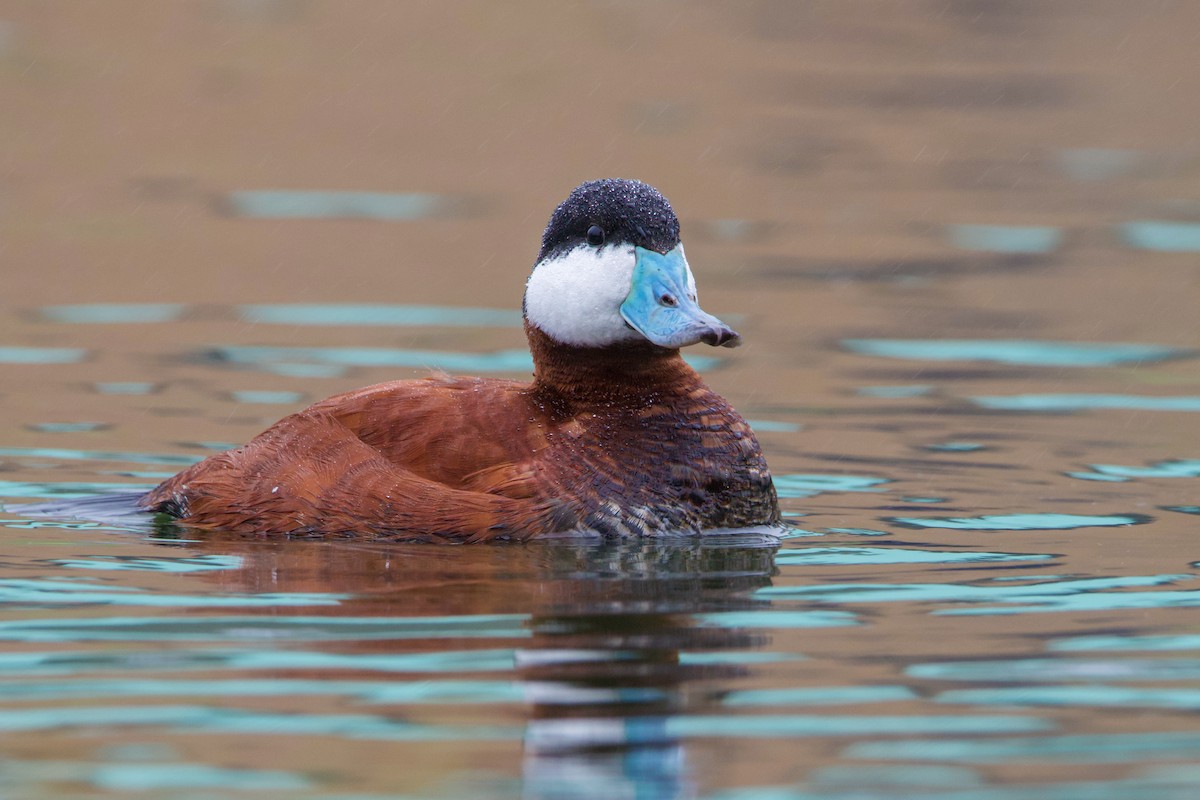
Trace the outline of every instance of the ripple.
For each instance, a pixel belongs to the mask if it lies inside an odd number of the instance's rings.
[[[1200,396],[1150,396],[1115,394],[1027,394],[1006,396],[977,396],[969,399],[981,407],[995,410],[1064,412],[1090,410],[1122,409],[1152,411],[1174,411],[1193,412],[1200,411]]]
[[[1137,220],[1120,225],[1120,233],[1125,242],[1134,248],[1162,252],[1200,252],[1200,224],[1194,223],[1156,220]]]
[[[1080,686],[1063,685],[1039,687],[1017,687],[944,691],[935,698],[940,703],[979,705],[1062,707],[1080,706],[1106,708],[1164,708],[1193,711],[1200,710],[1200,690],[1182,689],[1135,688],[1099,685]]]
[[[0,701],[16,702],[83,699],[102,700],[162,697],[182,698],[287,697],[308,697],[321,696],[349,698],[362,703],[387,705],[400,704],[497,704],[520,703],[525,700],[525,685],[515,681],[421,680],[398,682],[371,680],[289,679],[284,678],[254,679],[107,679],[91,677],[85,680],[0,681]]]
[[[86,356],[88,351],[79,348],[24,347],[20,346],[0,346],[0,363],[17,364],[60,364],[81,362]]]
[[[1156,462],[1147,467],[1097,464],[1089,465],[1095,477],[1091,479],[1109,480],[1124,480],[1132,478],[1191,478],[1200,477],[1200,459],[1179,459]],[[1070,473],[1075,477],[1085,478],[1089,473]]]
[[[303,393],[294,391],[249,390],[231,391],[231,398],[236,402],[248,404],[292,404],[300,402],[304,397]]]
[[[95,451],[60,448],[36,448],[0,447],[0,456],[75,461],[102,461],[181,465],[187,466],[200,461],[201,457],[186,455],[160,454],[123,451]],[[99,484],[101,485],[116,486],[113,484]],[[48,482],[45,486],[53,486]]]
[[[877,486],[890,482],[888,479],[869,476],[830,474],[785,474],[775,476],[774,481],[777,492],[781,498],[798,498],[809,497],[828,492],[882,492]]]
[[[870,704],[885,702],[907,702],[920,699],[912,690],[904,686],[828,686],[822,687],[735,690],[724,695],[722,704],[729,706],[827,705]]]
[[[1046,253],[1054,250],[1061,244],[1063,236],[1059,228],[1044,226],[1023,226],[976,224],[949,225],[948,234],[950,242],[953,246],[963,250],[1011,254],[1034,253]]]
[[[227,196],[228,209],[236,216],[252,218],[281,219],[354,218],[390,221],[408,221],[444,215],[453,209],[455,203],[448,198],[440,195],[425,193],[360,192],[356,191],[241,190],[230,192]]]
[[[1094,636],[1083,636],[1053,641],[1049,644],[1048,649],[1058,651],[1121,650],[1136,651],[1200,650],[1200,634],[1181,634],[1175,635]]]
[[[697,620],[703,625],[742,629],[747,628],[787,628],[792,629],[809,628],[839,627],[859,624],[854,614],[842,611],[820,611],[752,610],[748,611],[715,612],[698,615]]]
[[[846,339],[841,344],[851,351],[866,355],[913,360],[947,361],[951,360],[986,361],[1010,365],[1039,366],[1088,367],[1154,362],[1190,355],[1191,351],[1166,346],[1122,343],[1082,343],[1036,340],[962,340],[940,339],[913,340],[895,339]]]
[[[106,764],[91,768],[84,779],[100,789],[112,791],[139,792],[174,789],[225,789],[236,792],[273,790],[296,791],[313,788],[311,782],[298,774],[276,770],[215,767],[201,764],[176,763],[140,764]]]
[[[49,563],[62,568],[107,571],[142,571],[180,574],[213,571],[225,571],[240,568],[244,563],[243,556],[212,554],[174,558],[153,558],[126,556],[99,556],[90,558],[58,559],[49,560]],[[0,630],[6,624],[0,620]]]
[[[964,715],[928,716],[885,716],[879,715],[847,716],[819,715],[778,715],[744,716],[714,715],[710,716],[681,716],[667,719],[666,726],[668,736],[691,737],[781,737],[891,735],[907,736],[924,733],[959,734],[990,734],[1049,730],[1054,726],[1048,721],[1033,717],[971,716]]]
[[[67,433],[88,432],[109,429],[110,423],[92,422],[51,422],[49,423],[32,423],[25,426],[28,428],[39,432],[54,433]]]
[[[344,738],[407,741],[512,740],[519,737],[519,730],[511,726],[489,725],[430,725],[406,722],[381,716],[358,714],[286,714],[200,706],[140,706],[9,709],[0,718],[0,731],[23,732],[86,728],[168,727],[184,733],[267,734],[274,736],[336,736]]]
[[[227,616],[62,618],[0,620],[0,641],[36,642],[139,641],[167,642],[242,641],[270,642],[390,640],[456,638],[526,638],[531,636],[526,615],[486,615],[405,617],[259,616]]]
[[[828,603],[873,603],[896,602],[939,603],[1006,603],[1014,607],[942,609],[933,614],[1012,614],[1033,612],[1099,610],[1114,608],[1164,607],[1200,605],[1200,592],[1159,591],[1155,592],[1127,592],[1132,587],[1167,585],[1180,581],[1196,579],[1195,575],[1181,574],[1049,581],[1018,584],[1008,582],[977,585],[957,583],[923,583],[913,584],[857,583],[767,587],[756,590],[755,596],[775,600],[790,599]]]
[[[921,529],[990,530],[1062,530],[1093,527],[1131,526],[1151,522],[1153,518],[1140,514],[1100,516],[1061,514],[1042,514],[1030,513],[951,518],[931,518],[901,517],[889,518],[889,522],[906,527]]]
[[[959,563],[978,563],[1046,560],[1054,557],[1046,554],[1022,554],[969,551],[947,551],[892,547],[812,547],[781,550],[775,558],[778,565],[849,565],[872,564]]]
[[[993,682],[1009,683],[1018,682],[1036,682],[1041,683],[1071,680],[1092,682],[1101,681],[1193,681],[1200,677],[1200,659],[1114,659],[1110,660],[1058,659],[1043,658],[931,663],[910,665],[905,671],[909,676],[927,680]]]
[[[0,497],[13,498],[80,498],[103,494],[123,494],[131,492],[146,492],[154,488],[154,484],[144,484],[72,481],[38,482],[8,481],[0,479]],[[17,509],[10,509],[10,513],[17,513]]]
[[[487,308],[422,305],[344,304],[284,304],[280,305],[243,305],[238,308],[243,321],[260,324],[343,326],[456,326],[521,327],[523,318],[521,311]]]
[[[214,671],[225,670],[350,670],[386,673],[425,673],[506,672],[514,668],[514,653],[513,649],[445,650],[433,652],[373,654],[346,654],[296,650],[268,651],[230,648],[197,649],[171,651],[151,650],[68,651],[0,653],[0,674],[7,676],[29,674],[43,677],[56,675],[89,676],[99,673],[120,672]]]
[[[1200,759],[1200,733],[1186,732],[1153,732],[1145,733],[1067,735],[978,740],[959,739],[917,740],[855,743],[844,752],[847,757],[876,760],[948,761],[953,762],[990,763],[1044,762],[1098,764],[1114,762],[1134,762],[1149,759]]]
[[[127,324],[171,322],[181,318],[186,308],[185,305],[172,303],[92,303],[88,304],[62,305],[45,306],[41,310],[41,314],[46,320],[57,323],[80,324]]]
[[[402,367],[441,370],[458,373],[491,372],[530,372],[533,367],[532,357],[526,349],[501,350],[488,353],[476,353],[388,348],[346,347],[303,347],[218,345],[205,352],[206,360],[222,363],[242,364],[264,369],[274,369],[280,365],[307,364],[370,367]],[[720,363],[720,359],[702,356],[688,356],[684,359],[697,370],[710,369]]]
[[[261,593],[242,595],[188,595],[170,594],[153,590],[80,580],[76,581],[38,578],[24,579],[0,579],[0,605],[30,606],[84,605],[159,607],[251,607],[337,605],[349,595],[325,593]]]

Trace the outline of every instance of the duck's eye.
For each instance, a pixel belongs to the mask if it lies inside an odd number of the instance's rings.
[[[659,303],[664,306],[670,307],[674,307],[678,304],[676,298],[670,294],[663,294],[659,299]]]
[[[605,237],[605,232],[599,225],[591,225],[587,231],[586,238],[589,245],[595,246],[599,246],[603,244]]]

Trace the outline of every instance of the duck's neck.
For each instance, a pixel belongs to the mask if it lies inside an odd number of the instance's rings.
[[[703,385],[699,375],[685,362],[677,349],[662,348],[647,342],[633,342],[597,348],[569,346],[557,342],[526,321],[525,326],[534,362],[534,391],[556,396],[576,407],[611,406],[615,403],[628,404],[669,403],[671,399],[685,396]]]

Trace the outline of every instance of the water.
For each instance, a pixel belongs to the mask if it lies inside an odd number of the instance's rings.
[[[630,174],[658,184],[676,204],[706,309],[735,322],[748,344],[735,352],[692,351],[708,380],[752,420],[775,473],[792,534],[664,542],[553,541],[520,546],[441,547],[198,536],[163,521],[107,513],[90,522],[0,512],[0,792],[12,797],[580,798],[1078,800],[1193,798],[1200,789],[1200,550],[1200,371],[1196,321],[1197,261],[1195,6],[1097,3],[587,4],[527,8],[220,1],[111,10],[86,4],[0,5],[0,96],[9,110],[0,192],[5,291],[0,313],[0,504],[138,491],[322,396],[435,368],[521,378],[529,367],[515,310],[549,209],[583,178]]]

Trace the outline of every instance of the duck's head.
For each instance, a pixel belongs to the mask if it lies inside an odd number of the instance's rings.
[[[701,342],[715,346],[733,347],[741,343],[738,333],[698,306],[695,282],[680,241],[678,220],[667,200],[653,187],[636,180],[608,179],[581,184],[556,208],[545,230],[537,262],[527,282],[524,307],[527,322],[558,343],[576,347],[603,347],[645,340],[661,348],[676,349]]]

